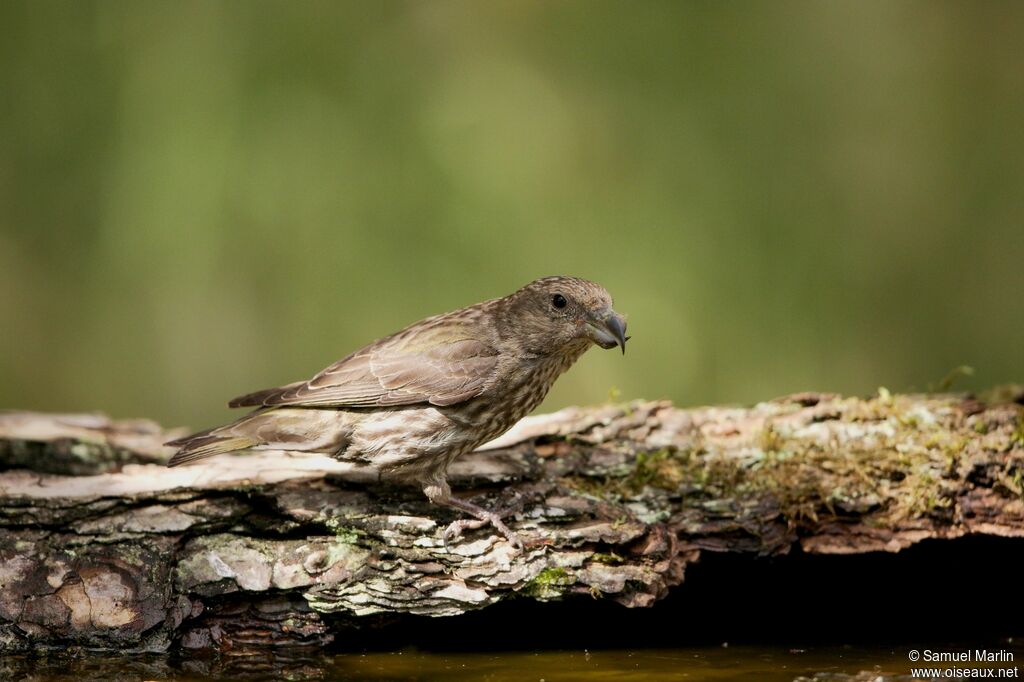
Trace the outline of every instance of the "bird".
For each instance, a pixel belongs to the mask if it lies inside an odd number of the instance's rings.
[[[423,319],[349,354],[307,380],[246,394],[229,401],[230,408],[253,407],[253,411],[231,423],[167,442],[178,449],[167,463],[172,468],[223,453],[254,450],[277,450],[322,453],[339,460],[375,468],[382,478],[418,485],[431,503],[456,509],[469,516],[448,524],[442,536],[446,544],[465,530],[491,525],[518,549],[524,547],[520,538],[504,522],[500,514],[452,495],[446,472],[452,461],[507,431],[542,402],[555,380],[592,346],[626,351],[626,319],[612,308],[612,297],[602,285],[574,276],[552,276],[534,280],[509,295]]]

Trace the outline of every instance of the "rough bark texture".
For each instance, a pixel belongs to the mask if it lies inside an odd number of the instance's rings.
[[[634,607],[651,605],[683,580],[686,568],[708,551],[777,556],[798,547],[812,553],[894,552],[927,538],[948,539],[970,534],[1024,537],[1024,421],[1020,389],[1006,389],[981,400],[962,395],[879,395],[867,400],[805,393],[746,408],[679,409],[664,401],[568,410],[525,420],[504,437],[457,463],[450,475],[456,493],[487,505],[519,507],[510,523],[530,545],[520,553],[487,527],[444,547],[440,532],[456,515],[429,505],[418,491],[376,484],[376,474],[324,458],[273,453],[218,457],[204,465],[168,470],[161,465],[171,452],[160,444],[173,435],[146,421],[117,422],[98,416],[7,413],[0,421],[0,651],[69,647],[156,651],[329,643],[337,630],[389,614],[453,616],[507,599],[603,598]]]

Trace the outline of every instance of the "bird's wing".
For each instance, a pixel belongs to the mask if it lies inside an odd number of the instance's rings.
[[[242,396],[231,401],[231,407],[296,405],[300,406],[353,407],[394,406],[427,403],[441,406],[455,404],[479,395],[493,382],[498,364],[498,351],[490,344],[477,338],[467,325],[449,321],[445,324],[418,325],[379,341],[333,364],[308,381]]]

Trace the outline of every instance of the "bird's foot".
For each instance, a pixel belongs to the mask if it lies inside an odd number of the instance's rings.
[[[482,509],[478,512],[472,512],[478,518],[456,520],[447,527],[442,536],[446,546],[452,541],[458,539],[465,529],[474,530],[489,524],[505,536],[512,546],[519,550],[524,549],[524,544],[520,537],[506,525],[498,514]]]
[[[509,506],[496,513],[466,500],[452,496],[447,481],[443,479],[428,482],[424,489],[424,493],[434,503],[459,510],[475,518],[457,520],[449,525],[441,535],[445,546],[460,536],[464,530],[481,528],[490,524],[498,531],[517,549],[522,550],[525,545],[518,535],[503,522],[503,518],[519,510],[522,505],[522,500],[517,499]]]

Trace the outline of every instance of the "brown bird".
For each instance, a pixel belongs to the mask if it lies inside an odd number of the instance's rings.
[[[522,543],[496,513],[452,496],[445,474],[452,460],[501,434],[541,403],[552,385],[593,343],[607,349],[620,345],[624,354],[626,321],[612,309],[612,298],[601,285],[574,277],[557,276],[539,279],[507,296],[425,319],[352,353],[308,380],[231,399],[229,406],[258,408],[235,422],[167,443],[180,448],[167,465],[177,466],[225,452],[252,449],[290,450],[323,453],[341,460],[372,466],[387,477],[419,484],[431,502],[461,510],[476,518],[453,522],[443,534],[446,541],[466,530],[490,523],[518,547]]]

